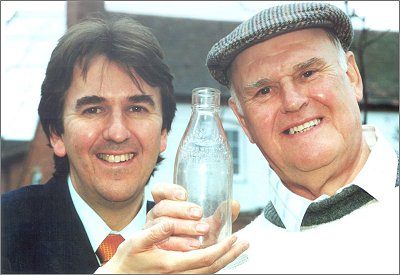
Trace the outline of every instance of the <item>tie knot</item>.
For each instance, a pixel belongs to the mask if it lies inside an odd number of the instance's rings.
[[[103,265],[111,259],[111,258],[115,253],[118,247],[124,240],[124,238],[119,234],[109,234],[103,241],[98,248],[96,252],[96,254],[99,258],[101,263],[101,265]]]

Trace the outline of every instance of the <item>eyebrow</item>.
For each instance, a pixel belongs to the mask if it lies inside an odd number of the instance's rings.
[[[297,64],[293,67],[295,71],[301,71],[306,69],[312,66],[320,66],[325,64],[325,62],[324,60],[320,58],[315,57],[303,62]]]
[[[94,96],[85,96],[81,98],[79,98],[76,102],[75,109],[78,110],[84,106],[89,105],[102,103],[106,101],[107,100],[103,97],[92,95]],[[150,95],[134,95],[136,96],[132,96],[128,97],[128,101],[132,103],[146,103],[153,107],[155,106],[155,103],[153,99]]]
[[[152,97],[153,96],[142,94],[144,95],[140,95],[130,96],[128,99],[129,101],[133,103],[146,103],[152,106],[153,108],[155,105],[155,103]]]
[[[325,62],[324,60],[320,58],[315,57],[303,62],[297,64],[293,67],[294,69],[294,71],[301,71],[306,69],[312,66],[321,66],[325,64]],[[267,78],[264,78],[245,85],[244,89],[245,91],[248,90],[261,87],[271,82],[271,80]]]
[[[266,84],[271,82],[272,81],[266,78],[264,78],[259,80],[258,80],[254,82],[250,83],[246,85],[245,85],[244,89],[245,91],[248,90],[261,87],[265,85]]]
[[[75,110],[79,110],[82,106],[88,105],[101,103],[105,101],[105,98],[97,96],[85,96],[81,98],[80,98],[76,101]]]

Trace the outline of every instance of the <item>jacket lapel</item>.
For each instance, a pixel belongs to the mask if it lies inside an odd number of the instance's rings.
[[[83,225],[74,207],[68,188],[68,185],[66,181],[58,183],[48,187],[58,190],[50,190],[50,194],[58,194],[49,200],[52,205],[49,209],[49,213],[46,213],[47,217],[43,217],[44,222],[42,225],[41,233],[46,241],[41,244],[44,252],[49,254],[42,258],[47,260],[42,264],[47,264],[51,272],[58,273],[93,273],[99,267],[98,263]]]

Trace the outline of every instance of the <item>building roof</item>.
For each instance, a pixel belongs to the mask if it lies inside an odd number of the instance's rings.
[[[193,88],[204,86],[209,86],[220,89],[222,93],[222,105],[229,96],[226,88],[211,77],[205,64],[206,57],[213,44],[234,29],[240,22],[213,21],[181,18],[175,18],[132,14],[132,16],[144,25],[151,28],[153,32],[158,39],[165,53],[165,57],[175,78],[174,83],[178,101],[188,101]],[[398,108],[399,104],[399,32],[388,32],[366,48],[364,52],[366,77],[364,81],[364,87],[368,92],[368,101],[371,106],[375,105],[383,108],[390,106]],[[355,39],[350,49],[356,54],[358,60],[358,46],[357,42],[361,32],[356,29]],[[369,39],[374,39],[383,33],[376,31],[369,31]]]
[[[223,99],[228,99],[228,90],[212,78],[209,73],[205,63],[206,57],[209,50],[216,41],[226,34],[233,30],[240,22],[227,22],[177,18],[141,15],[132,15],[137,21],[150,28],[159,41],[164,51],[166,63],[170,66],[172,74],[174,75],[174,83],[176,96],[178,101],[187,101],[187,97],[191,95],[191,92],[194,88],[207,86],[217,88],[221,90]]]
[[[14,158],[23,155],[25,155],[28,150],[29,146],[31,142],[29,141],[9,140],[5,140],[1,137],[1,158],[2,162],[11,159],[9,158]]]

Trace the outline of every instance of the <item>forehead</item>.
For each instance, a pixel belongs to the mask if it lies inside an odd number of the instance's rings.
[[[160,90],[158,87],[154,87],[150,85],[139,76],[134,69],[130,69],[126,68],[121,65],[102,56],[97,56],[82,66],[78,64],[74,66],[73,77],[70,87],[66,93],[78,96],[81,94],[100,94],[105,97],[128,96],[131,94],[147,94],[158,95]]]
[[[296,51],[303,52],[308,50],[317,51],[322,51],[325,49],[335,47],[328,35],[326,31],[320,28],[310,28],[308,29],[300,30],[280,35],[254,45],[246,49],[240,53],[238,55],[233,62],[232,65],[234,65],[249,58],[260,57],[260,56],[267,57],[283,56],[285,53],[290,54]]]

